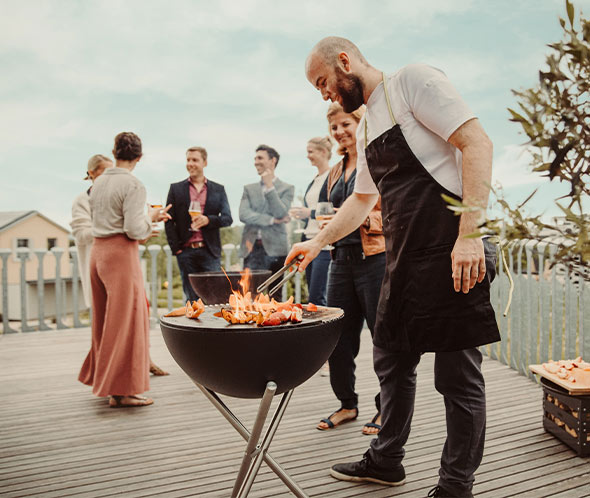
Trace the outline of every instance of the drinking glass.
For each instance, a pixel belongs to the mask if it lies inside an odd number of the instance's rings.
[[[151,208],[160,210],[163,208],[163,204],[161,201],[157,201],[154,203],[150,203],[150,206]],[[158,223],[157,221],[152,223],[152,227],[156,230],[159,230],[160,226],[161,226],[159,222]]]
[[[304,232],[303,223],[301,219],[297,218],[296,221],[296,228],[294,229],[294,233],[296,234],[300,234]],[[292,207],[297,208],[303,207],[302,197],[298,196],[293,202]]]
[[[327,220],[331,219],[335,213],[334,205],[330,202],[318,202],[316,208],[316,214],[315,216],[317,221]],[[330,245],[325,248],[331,251],[334,247]]]
[[[188,211],[192,222],[195,218],[201,214],[201,207],[200,202],[196,201],[191,201],[189,207]],[[192,231],[197,231],[191,228],[190,226],[189,230]]]

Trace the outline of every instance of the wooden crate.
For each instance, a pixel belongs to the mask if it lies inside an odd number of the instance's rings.
[[[545,430],[553,435],[572,449],[580,456],[590,456],[590,396],[576,395],[571,395],[564,389],[542,377],[541,382],[543,389],[543,425]]]

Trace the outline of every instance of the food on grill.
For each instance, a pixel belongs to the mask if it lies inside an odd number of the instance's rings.
[[[551,374],[555,375],[561,379],[584,386],[590,386],[590,363],[585,362],[581,357],[579,357],[573,360],[567,360],[551,361],[542,364],[543,369]]]
[[[163,316],[170,317],[185,316],[188,318],[196,319],[202,314],[205,309],[205,307],[201,299],[197,301],[187,301],[186,305],[182,307],[174,309],[168,313]]]
[[[171,317],[184,316],[186,313],[186,306],[182,306],[182,307],[174,309],[163,316],[167,317]]]
[[[197,299],[199,300],[190,302],[190,299],[186,304],[186,314],[187,318],[197,319],[204,311],[205,307],[201,299]]]
[[[240,324],[253,323],[259,326],[275,326],[286,322],[297,323],[301,322],[303,317],[303,309],[302,305],[293,303],[293,295],[285,302],[279,302],[264,294],[260,294],[252,301],[250,291],[243,295],[235,291],[229,298],[231,309],[223,308],[214,315],[224,319],[231,324]]]

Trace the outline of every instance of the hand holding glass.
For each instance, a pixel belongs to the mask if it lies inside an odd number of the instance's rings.
[[[201,215],[201,207],[200,202],[196,201],[191,201],[188,211],[191,218],[191,222],[195,221],[197,217]],[[197,231],[198,229],[196,230],[192,228],[192,225],[189,230],[191,231]]]
[[[330,202],[318,202],[316,209],[315,217],[320,223],[320,228],[324,228],[324,227],[329,220],[331,220],[335,213],[334,205]],[[326,249],[332,250],[334,246],[326,246]]]

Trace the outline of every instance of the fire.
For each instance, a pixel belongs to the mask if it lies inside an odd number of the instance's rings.
[[[232,289],[232,293],[229,298],[229,304],[231,309],[223,309],[215,315],[222,317],[233,324],[255,323],[260,326],[265,325],[277,325],[286,321],[299,322],[302,320],[302,306],[299,304],[293,304],[293,295],[285,302],[279,302],[265,294],[256,294],[253,299],[250,289],[251,275],[249,269],[246,269],[242,272],[239,284],[241,291]]]

